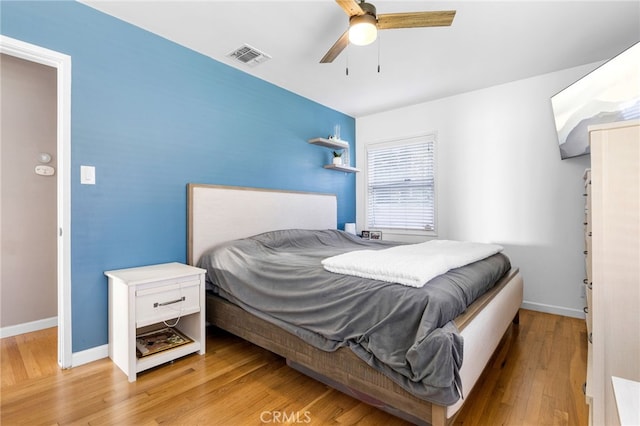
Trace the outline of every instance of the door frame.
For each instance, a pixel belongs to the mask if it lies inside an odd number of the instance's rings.
[[[52,67],[57,70],[57,126],[56,135],[58,168],[57,173],[57,281],[58,307],[57,311],[58,339],[58,363],[61,368],[72,368],[71,285],[71,225],[70,209],[71,182],[70,178],[71,164],[71,56],[8,37],[0,35],[0,53],[5,54]]]

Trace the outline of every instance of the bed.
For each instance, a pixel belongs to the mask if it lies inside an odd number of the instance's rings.
[[[414,423],[441,425],[451,423],[465,400],[461,398],[444,403],[429,402],[401,382],[367,363],[350,348],[343,346],[331,351],[326,351],[308,343],[301,336],[262,316],[215,294],[207,294],[207,321],[285,358],[289,366],[313,378],[377,407]],[[232,241],[273,231],[288,230],[336,230],[337,204],[336,195],[197,184],[188,184],[188,262],[195,265],[211,248],[225,245]],[[458,373],[462,395],[468,395],[511,322],[517,322],[517,313],[522,301],[522,279],[517,268],[510,267],[488,292],[484,293],[453,321],[464,341],[464,362]]]

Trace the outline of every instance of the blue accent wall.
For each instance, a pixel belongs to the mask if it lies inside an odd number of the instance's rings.
[[[354,154],[355,122],[353,118],[292,93],[79,3],[67,1],[1,1],[0,6],[0,31],[4,35],[69,55],[72,59],[71,170],[71,216],[72,348],[76,352],[106,344],[108,340],[108,310],[106,270],[175,261],[186,262],[186,184],[192,182],[337,193],[339,227],[355,220],[355,175],[322,169],[330,160],[331,150],[307,144],[307,139],[329,135],[335,124],[340,124],[343,138],[351,141]],[[96,167],[96,185],[80,185],[80,165],[91,165]]]

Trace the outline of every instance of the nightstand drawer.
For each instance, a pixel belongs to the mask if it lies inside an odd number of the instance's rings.
[[[174,283],[164,286],[160,286],[136,290],[136,327],[140,327],[162,321],[194,313],[200,311],[200,280],[195,280],[186,282]]]

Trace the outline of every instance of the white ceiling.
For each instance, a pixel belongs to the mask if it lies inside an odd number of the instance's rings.
[[[320,59],[346,29],[349,18],[333,0],[227,1],[131,1],[82,0],[83,3],[288,90],[355,117],[440,98],[610,58],[640,40],[640,0],[616,1],[420,1],[372,0],[379,13],[456,9],[457,13],[451,27],[385,30],[379,33],[379,41],[367,47],[350,46],[331,64],[319,64]],[[272,59],[253,68],[230,60],[226,55],[245,43],[270,55]],[[381,73],[377,72],[379,50]]]

